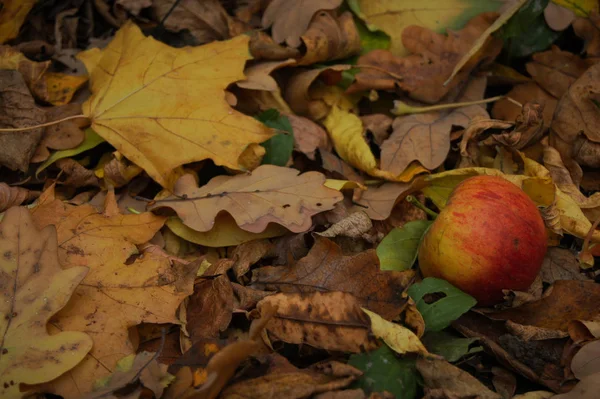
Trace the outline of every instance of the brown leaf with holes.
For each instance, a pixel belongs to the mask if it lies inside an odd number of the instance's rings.
[[[360,38],[351,12],[347,11],[338,16],[333,12],[328,12],[322,11],[315,15],[308,29],[302,36],[302,40],[306,48],[306,52],[303,57],[298,60],[298,65],[307,65],[347,58],[360,53],[361,45]]]
[[[0,70],[0,102],[2,106],[0,110],[0,128],[19,128],[36,125],[45,122],[45,115],[36,105],[20,73],[13,70]],[[17,131],[0,134],[0,164],[12,170],[20,170],[25,172],[42,136],[42,128]]]
[[[272,0],[262,16],[262,24],[263,28],[267,28],[271,27],[271,35],[276,43],[281,43],[285,42],[292,47],[299,47],[301,43],[300,38],[307,30],[315,13],[320,10],[332,10],[337,8],[342,4],[342,0]]]
[[[361,71],[356,77],[356,81],[348,90],[352,92],[373,89],[394,91],[398,89],[406,92],[410,98],[430,104],[436,103],[446,96],[451,90],[465,82],[473,69],[482,63],[490,62],[497,56],[502,46],[502,41],[497,38],[489,38],[480,50],[468,62],[448,85],[444,84],[461,58],[469,51],[474,43],[494,21],[498,14],[494,13],[482,13],[470,20],[462,30],[447,34],[440,34],[419,26],[408,26],[402,32],[403,45],[413,54],[403,57],[396,57],[388,50],[374,50],[359,58],[357,64],[362,65]]]
[[[316,237],[314,245],[308,255],[290,267],[276,266],[268,266],[253,270],[252,283],[253,288],[264,290],[276,290],[281,292],[292,293],[327,292],[338,291],[350,294],[363,306],[390,320],[400,314],[404,309],[406,301],[402,296],[403,291],[407,288],[414,276],[414,271],[397,272],[393,271],[381,271],[375,250],[370,250],[351,256],[344,256],[340,247],[332,241],[321,237]]]
[[[4,182],[0,182],[0,212],[3,212],[12,207],[21,205],[25,202],[31,201],[39,196],[41,192],[26,189],[21,187],[15,186],[10,186]]]
[[[267,370],[265,374],[259,377],[242,380],[225,389],[221,396],[222,399],[263,398],[269,397],[274,398],[299,399],[313,397],[319,393],[335,391],[347,387],[362,375],[361,371],[349,365],[336,361],[330,361],[316,364],[308,368],[298,369],[285,358],[277,353],[269,354],[263,361]]]
[[[357,353],[374,349],[378,346],[377,341],[370,332],[370,319],[360,308],[360,302],[350,294],[342,292],[312,292],[308,293],[281,293],[266,297],[258,303],[257,308],[260,312],[264,306],[273,306],[278,310],[265,327],[271,339],[296,344],[307,344],[317,348]]]
[[[146,212],[140,214],[120,215],[113,194],[107,196],[104,213],[99,213],[90,205],[73,206],[56,199],[52,188],[43,193],[38,205],[32,212],[34,221],[39,228],[51,225],[57,229],[59,245],[58,256],[66,268],[85,265],[90,269],[82,284],[77,288],[71,301],[54,317],[50,331],[70,330],[86,332],[95,341],[92,351],[77,367],[43,387],[44,391],[71,397],[80,396],[82,392],[90,391],[95,381],[111,372],[119,359],[134,352],[134,345],[128,338],[128,328],[143,322],[152,323],[179,323],[175,313],[183,299],[192,293],[192,286],[198,265],[193,263],[187,265],[173,264],[166,257],[150,253],[137,257],[139,245],[148,242],[164,224],[165,218]]]
[[[338,191],[324,187],[325,177],[317,172],[308,172],[301,175],[294,169],[268,165],[262,165],[250,174],[233,176],[219,176],[214,178],[207,184],[198,188],[193,177],[186,174],[176,182],[172,195],[148,208],[168,207],[173,209],[187,226],[199,232],[209,231],[214,226],[214,219],[219,212],[224,211],[232,215],[239,227],[244,230],[256,233],[264,231],[269,223],[277,223],[296,233],[308,230],[312,226],[311,216],[333,208],[343,197]]]

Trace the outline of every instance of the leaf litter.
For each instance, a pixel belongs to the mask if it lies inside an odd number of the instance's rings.
[[[4,301],[0,362],[0,389],[4,398],[57,395],[66,398],[241,398],[281,397],[298,398],[576,398],[597,392],[599,322],[597,277],[600,152],[598,148],[600,27],[597,2],[586,0],[428,1],[288,1],[97,0],[92,3],[7,0],[0,10],[0,201],[0,260]],[[499,176],[517,185],[535,202],[547,226],[549,248],[536,282],[525,292],[505,290],[505,301],[492,308],[477,307],[477,300],[443,280],[422,277],[417,256],[424,235],[458,183],[477,175]]]

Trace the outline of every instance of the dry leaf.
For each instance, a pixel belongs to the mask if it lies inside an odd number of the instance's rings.
[[[276,43],[285,43],[292,47],[299,47],[301,43],[300,38],[307,30],[312,19],[315,13],[320,10],[332,10],[337,8],[342,4],[342,0],[328,0],[324,1],[314,0],[272,0],[265,11],[262,18],[262,25],[265,29],[271,27],[271,35]]]
[[[362,238],[370,242],[377,242],[383,237],[378,237],[372,233],[373,224],[371,220],[365,212],[359,211],[350,214],[341,220],[335,223],[326,230],[317,234],[323,237],[330,238],[340,237]]]
[[[37,0],[8,0],[3,2],[3,6],[0,12],[0,43],[4,43],[9,40],[17,37],[20,29],[26,17],[35,4]]]
[[[576,34],[585,41],[585,51],[588,57],[600,57],[600,35],[597,28],[600,26],[600,14],[596,11],[591,14],[588,18],[578,17],[573,23],[573,28]]]
[[[554,113],[558,100],[551,95],[534,82],[516,85],[506,96],[521,104],[532,103],[539,104],[544,107],[543,112],[544,126],[549,127],[552,121]],[[495,102],[491,112],[493,117],[499,120],[507,121],[511,122],[516,120],[522,113],[522,107],[507,99],[506,97]]]
[[[346,11],[337,17],[331,12],[321,11],[315,15],[308,29],[302,36],[302,41],[306,48],[306,52],[303,57],[298,60],[298,65],[309,65],[317,63],[347,58],[360,53],[361,47],[360,37],[353,19],[352,13]]]
[[[561,31],[567,29],[575,19],[576,17],[575,13],[571,10],[554,3],[550,1],[544,10],[544,17],[546,22],[550,28],[556,31]]]
[[[310,160],[315,160],[315,151],[318,149],[323,149],[327,151],[331,150],[332,146],[326,131],[319,125],[307,118],[290,114],[286,115],[292,127],[294,136],[294,149],[305,154]]]
[[[63,73],[49,72],[45,72],[44,75],[31,86],[32,92],[38,100],[57,106],[64,105],[69,103],[79,88],[81,88],[88,80],[88,75],[71,75]]]
[[[544,106],[533,103],[525,103],[521,109],[521,113],[515,120],[514,128],[510,131],[497,134],[493,134],[482,142],[485,145],[492,146],[496,144],[500,144],[511,149],[521,150],[530,145],[538,141],[546,131],[548,126],[544,124]],[[500,125],[505,126],[501,121]]]
[[[408,93],[410,98],[430,104],[436,103],[444,97],[453,89],[463,83],[476,66],[494,59],[502,47],[500,39],[490,39],[477,55],[471,59],[452,81],[445,87],[444,83],[451,73],[453,68],[463,55],[467,53],[475,41],[493,22],[497,18],[497,13],[483,13],[470,20],[462,30],[445,35],[436,33],[419,26],[410,26],[404,29],[402,36],[404,45],[413,55],[402,57],[397,57],[387,50],[374,50],[359,58],[357,63],[363,66],[360,73],[356,77],[356,82],[350,87],[348,91],[357,91],[371,89],[393,91],[399,89]]]
[[[59,376],[77,365],[92,348],[92,340],[87,334],[67,328],[50,336],[45,328],[49,319],[65,306],[89,270],[85,267],[74,267],[63,271],[58,260],[56,231],[52,226],[39,231],[35,227],[28,210],[20,207],[14,207],[6,211],[0,225],[0,251],[3,255],[0,265],[2,276],[1,284],[3,297],[0,324],[0,328],[2,332],[0,366],[0,395],[5,398],[20,398],[24,396],[20,391],[20,384],[35,384],[47,382]]]
[[[237,86],[245,89],[265,91],[279,92],[279,86],[277,82],[270,74],[276,70],[284,67],[297,64],[294,59],[288,59],[283,61],[267,61],[248,66],[244,71],[246,79],[236,83]]]
[[[146,212],[136,215],[119,215],[113,194],[107,197],[104,214],[99,213],[90,205],[74,206],[68,205],[54,198],[52,188],[43,194],[37,207],[32,211],[35,224],[40,227],[51,225],[56,227],[60,244],[58,253],[62,263],[68,268],[81,265],[89,267],[90,271],[70,302],[53,320],[52,331],[70,329],[88,333],[95,342],[91,353],[75,368],[43,388],[47,391],[69,397],[75,397],[90,390],[97,379],[110,373],[118,360],[134,352],[134,347],[128,338],[128,328],[143,322],[152,323],[179,323],[175,313],[181,301],[191,293],[197,265],[171,265],[169,259],[159,255],[148,253],[126,262],[131,256],[138,254],[137,246],[150,240],[162,226],[165,219]]]
[[[0,103],[2,107],[0,111],[0,128],[18,128],[36,125],[45,122],[45,115],[36,105],[19,72],[8,70],[0,70]],[[27,171],[29,163],[42,136],[42,128],[37,129],[11,132],[0,134],[0,164],[14,170]]]
[[[192,229],[202,232],[209,231],[214,225],[214,219],[220,211],[225,211],[231,215],[242,229],[255,233],[263,232],[270,222],[279,224],[294,232],[305,232],[312,226],[311,218],[314,214],[331,209],[344,197],[337,191],[324,187],[325,177],[317,172],[308,172],[298,176],[298,170],[270,165],[264,165],[254,170],[251,175],[217,176],[206,185],[198,188],[192,175],[185,175],[178,180],[171,195],[148,208],[167,207],[174,209],[185,224]]]
[[[118,31],[115,37],[101,53],[97,66],[84,55],[82,59],[90,73],[92,96],[83,105],[84,114],[91,119],[93,129],[127,158],[141,167],[154,179],[164,186],[171,186],[174,178],[173,169],[183,164],[210,158],[217,164],[239,170],[238,158],[249,144],[266,141],[272,134],[269,129],[256,120],[231,109],[225,99],[224,89],[233,81],[243,79],[243,66],[249,56],[247,48],[248,37],[240,36],[226,42],[217,42],[196,48],[175,49],[143,35],[136,25],[129,23]],[[157,92],[168,92],[169,96],[153,95]]]
[[[23,203],[34,199],[38,197],[40,193],[36,191],[28,190],[28,189],[16,186],[11,187],[5,183],[1,182],[0,185],[0,212],[3,212],[12,207],[21,205]]]
[[[234,262],[232,268],[238,280],[249,271],[250,267],[267,255],[273,252],[274,245],[268,239],[260,239],[244,243],[239,245],[233,249],[231,256]]]
[[[474,377],[468,373],[442,359],[425,358],[421,358],[416,361],[416,366],[423,378],[425,386],[426,392],[434,390],[442,390],[445,395],[441,397],[454,398],[462,398],[475,397],[479,399],[502,399],[500,395],[490,390],[483,384]]]
[[[325,293],[313,292],[314,293],[295,294],[281,293],[269,296],[258,303],[257,307],[259,311],[266,306],[272,306],[277,308],[277,312],[267,325],[266,329],[272,338],[293,344],[307,344],[317,348],[358,353],[377,348],[377,343],[370,333],[370,321],[367,315],[361,310],[358,300],[349,294],[341,292],[329,292]]]
[[[246,379],[230,386],[220,395],[224,399],[259,398],[269,397],[274,398],[298,399],[310,397],[318,397],[318,393],[334,391],[348,386],[363,373],[352,366],[336,361],[331,361],[317,364],[307,369],[298,369],[289,363],[285,358],[275,353],[267,358],[269,368],[265,374],[257,378]]]
[[[418,353],[422,355],[427,355],[428,351],[421,342],[418,336],[414,334],[411,330],[399,324],[388,321],[383,318],[379,315],[375,313],[363,308],[363,311],[368,315],[371,320],[371,326],[373,333],[376,337],[380,338],[392,349],[397,353],[402,355],[408,353]]]
[[[356,205],[350,211],[363,210],[372,220],[385,220],[390,216],[395,205],[406,197],[411,189],[411,184],[405,183],[384,183],[383,185],[374,187],[369,187],[369,189],[363,192],[359,200],[355,201]]]
[[[559,280],[590,280],[585,275],[580,272],[579,264],[575,255],[570,250],[561,248],[551,247],[553,248],[548,248],[540,273],[543,282],[545,283],[552,284]]]
[[[385,114],[373,114],[369,115],[365,115],[360,117],[361,120],[365,129],[373,134],[374,142],[379,145],[380,145],[389,137],[391,130],[393,119],[389,116]]]
[[[263,267],[253,271],[252,282],[252,288],[264,290],[275,290],[288,293],[328,292],[337,291],[350,294],[363,306],[381,315],[387,319],[392,319],[402,312],[407,301],[402,298],[402,293],[414,277],[414,271],[399,272],[389,271],[381,271],[376,253],[373,249],[350,256],[343,256],[341,248],[332,241],[316,236],[314,245],[308,255],[290,267],[276,266]]]
[[[22,53],[14,48],[9,46],[0,46],[0,69],[9,70],[15,70],[21,73],[23,79],[30,89],[34,86],[36,82],[40,80],[49,67],[51,62],[50,61],[40,62],[36,62],[29,59]],[[0,13],[4,11],[4,8]]]
[[[65,150],[74,148],[83,142],[85,135],[82,129],[82,119],[77,119],[59,123],[45,128],[40,142],[31,160],[32,163],[44,162],[50,155],[49,149],[58,150]],[[46,113],[46,119],[52,121],[58,120],[66,117],[81,114],[81,105],[74,103],[63,106],[50,108]]]
[[[61,181],[61,184],[68,186],[79,188],[79,187],[94,186],[99,187],[100,185],[98,179],[93,171],[87,169],[82,165],[70,157],[69,158],[61,159],[56,162],[56,165],[67,177]]]

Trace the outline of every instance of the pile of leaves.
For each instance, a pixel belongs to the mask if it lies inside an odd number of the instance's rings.
[[[593,258],[600,254],[600,172],[600,18],[597,1],[581,0],[345,0],[47,0],[5,0],[0,11],[0,257],[1,286],[0,391],[1,397],[128,398],[513,398],[596,398],[599,386],[600,293]],[[474,175],[497,175],[518,184],[537,204],[549,230],[549,248],[541,272],[528,292],[505,291],[505,302],[492,309],[478,308],[473,298],[443,280],[420,276],[416,259],[421,238],[431,223],[431,208],[442,209],[455,185]]]

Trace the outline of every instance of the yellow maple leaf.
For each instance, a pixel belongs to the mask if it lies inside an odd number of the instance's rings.
[[[9,40],[17,37],[20,29],[27,15],[37,1],[35,0],[7,0],[2,2],[2,7],[0,10],[0,43],[4,43]]]
[[[129,340],[128,329],[140,323],[179,323],[175,313],[183,299],[193,292],[193,282],[196,272],[195,265],[170,264],[169,258],[147,252],[138,258],[138,246],[149,241],[164,224],[165,218],[146,212],[136,215],[123,215],[118,213],[114,193],[109,193],[105,202],[105,213],[99,213],[90,205],[72,206],[54,198],[53,191],[48,189],[40,198],[38,206],[32,210],[34,221],[38,226],[55,225],[59,243],[58,254],[65,267],[87,266],[90,272],[75,292],[74,297],[54,318],[50,326],[51,332],[65,329],[85,332],[93,339],[94,345],[89,355],[72,370],[43,387],[43,391],[58,394],[66,398],[78,398],[83,393],[91,390],[95,381],[109,374],[121,358],[135,352],[134,344]]]
[[[258,121],[231,109],[225,98],[225,89],[229,84],[245,78],[243,71],[246,60],[251,58],[248,49],[249,36],[239,36],[224,42],[215,42],[200,47],[175,49],[144,35],[134,23],[126,23],[116,34],[111,43],[99,54],[95,49],[92,57],[83,56],[89,68],[92,95],[83,105],[83,113],[91,119],[92,128],[126,157],[144,169],[152,178],[165,187],[170,187],[174,182],[172,172],[177,166],[210,158],[218,165],[239,170],[238,158],[250,144],[263,142],[272,136],[271,130]]]
[[[76,331],[62,331],[54,335],[48,335],[46,324],[53,315],[66,305],[75,289],[88,272],[86,267],[74,267],[63,271],[58,263],[56,231],[51,227],[38,231],[34,226],[28,209],[13,207],[6,212],[0,226],[0,251],[3,255],[0,261],[0,271],[2,275],[0,285],[3,299],[0,303],[0,397],[5,398],[20,398],[25,394],[20,392],[20,384],[36,384],[49,381],[59,376],[78,364],[92,347],[92,340],[87,334]]]

